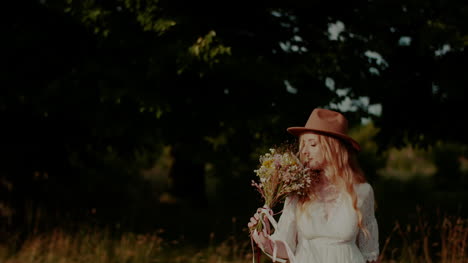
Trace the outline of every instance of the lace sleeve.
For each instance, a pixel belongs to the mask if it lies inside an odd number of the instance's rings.
[[[287,197],[284,204],[283,210],[278,222],[278,227],[276,231],[272,234],[272,238],[280,239],[286,242],[293,252],[295,251],[297,240],[296,219],[295,210],[297,201],[297,197]]]
[[[374,261],[378,259],[379,253],[379,245],[378,226],[374,211],[374,193],[372,188],[369,184],[365,184],[360,190],[362,198],[362,203],[360,207],[360,210],[362,214],[362,225],[367,231],[360,229],[357,240],[357,244],[363,256],[366,261]]]
[[[297,197],[287,197],[284,203],[283,210],[278,221],[277,229],[275,231],[271,236],[273,239],[280,240],[284,241],[289,247],[293,253],[295,253],[297,242],[296,218],[295,211],[296,205],[298,200]],[[276,261],[283,263],[288,261],[280,258],[276,258]],[[264,251],[265,255],[273,259],[272,255],[269,254]]]

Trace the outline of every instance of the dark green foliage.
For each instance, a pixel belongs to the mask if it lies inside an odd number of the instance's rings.
[[[467,131],[465,98],[467,50],[466,4],[462,1],[439,2],[429,1],[296,1],[287,7],[279,7],[278,3],[236,1],[222,5],[214,1],[178,1],[134,0],[99,1],[43,0],[23,3],[10,2],[4,6],[2,42],[4,46],[1,75],[0,117],[2,121],[0,155],[2,162],[0,176],[4,182],[0,187],[14,186],[1,198],[17,208],[16,221],[21,226],[26,215],[25,203],[31,202],[34,207],[46,207],[50,213],[71,214],[81,220],[97,207],[97,216],[112,221],[125,221],[132,227],[137,217],[150,214],[156,219],[159,209],[147,214],[157,202],[153,187],[138,174],[143,169],[150,168],[161,154],[163,146],[171,145],[175,159],[171,173],[173,194],[206,207],[204,183],[207,173],[223,180],[220,199],[234,206],[238,197],[247,191],[259,149],[291,139],[284,129],[290,126],[303,125],[313,108],[341,102],[345,98],[336,92],[347,90],[346,96],[352,99],[368,96],[370,104],[382,104],[381,116],[370,114],[367,103],[356,103],[356,110],[345,112],[351,124],[357,125],[362,117],[372,118],[379,130],[375,137],[378,148],[366,153],[369,161],[362,164],[373,181],[382,162],[377,155],[389,147],[410,144],[426,146],[441,140],[467,144]],[[346,26],[336,39],[330,39],[329,25],[340,21]],[[365,56],[367,51],[379,52],[385,62]],[[232,194],[233,188],[242,182],[247,186]],[[327,87],[326,80],[333,80],[333,88]]]

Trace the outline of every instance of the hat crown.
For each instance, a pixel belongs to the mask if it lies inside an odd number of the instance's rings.
[[[347,134],[348,128],[348,122],[346,118],[342,114],[338,112],[325,109],[320,109],[318,108],[313,110],[304,128],[326,131],[336,133]]]

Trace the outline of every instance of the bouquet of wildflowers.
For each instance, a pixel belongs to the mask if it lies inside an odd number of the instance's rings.
[[[295,194],[300,196],[307,195],[309,188],[316,178],[313,172],[304,166],[293,151],[293,147],[289,145],[283,145],[283,147],[271,148],[268,153],[261,155],[259,159],[260,163],[260,167],[254,171],[258,177],[258,182],[252,180],[252,184],[261,195],[265,203],[263,210],[268,213],[264,214],[271,219],[272,208],[291,194]],[[261,232],[263,228],[262,219],[258,224],[249,230],[254,231]],[[276,225],[272,222],[274,227]]]

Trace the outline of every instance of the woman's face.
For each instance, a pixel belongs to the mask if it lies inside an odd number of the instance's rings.
[[[317,134],[309,133],[305,133],[300,136],[300,147],[299,151],[300,155],[300,159],[304,162],[306,166],[312,169],[318,169],[322,168],[324,163],[324,159],[319,142]]]

